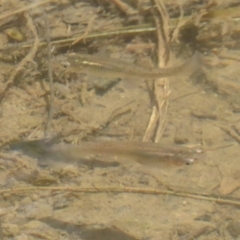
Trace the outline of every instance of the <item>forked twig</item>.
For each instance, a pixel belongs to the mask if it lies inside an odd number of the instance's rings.
[[[180,13],[179,20],[176,26],[173,31],[171,39],[171,42],[179,42],[178,38],[181,27],[182,27],[187,24],[187,22],[190,20],[185,18],[184,17],[183,5],[182,0],[178,0],[179,9]]]
[[[170,57],[170,52],[169,25],[169,17],[166,9],[164,3],[163,5],[162,0],[155,0],[158,10],[159,11],[158,18],[155,17],[155,21],[157,26],[158,46],[158,51],[159,67],[164,68],[162,67],[166,67],[169,61]],[[162,79],[160,79],[155,82],[155,96],[159,111],[158,114],[158,125],[156,129],[156,133],[154,141],[157,142],[159,141],[162,135],[165,128],[166,122],[166,118],[168,107],[168,97],[170,93],[169,86],[169,80],[166,78]]]
[[[148,142],[152,138],[154,138],[154,142],[158,142],[161,137],[163,132],[165,128],[166,121],[166,117],[168,106],[168,97],[170,92],[169,87],[169,83],[167,78],[163,78],[155,81],[154,89],[155,105],[151,115],[149,123],[144,135],[143,140]],[[168,26],[168,22],[169,20],[167,12],[163,3],[159,0],[154,0],[158,10],[157,14],[153,9],[155,22],[157,27],[158,45],[158,51],[159,67],[163,68],[166,67],[170,57],[169,37]]]

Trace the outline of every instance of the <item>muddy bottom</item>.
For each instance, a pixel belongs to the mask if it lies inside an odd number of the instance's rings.
[[[26,76],[20,74],[7,91],[1,104],[0,135],[2,149],[0,156],[0,239],[38,239],[129,240],[142,239],[187,240],[240,239],[240,175],[239,126],[240,112],[239,105],[240,101],[239,62],[232,60],[227,65],[203,69],[189,76],[180,75],[169,78],[170,90],[166,115],[166,125],[158,146],[174,146],[200,149],[193,164],[172,165],[167,163],[152,166],[148,166],[139,161],[134,161],[117,155],[105,156],[92,153],[83,161],[71,161],[71,153],[64,152],[64,163],[59,161],[57,157],[44,159],[34,155],[8,150],[9,145],[17,141],[25,141],[44,138],[44,131],[48,117],[49,85],[46,79],[46,68],[41,72],[31,69]],[[61,134],[59,141],[65,144],[75,144],[81,146],[82,141],[122,141],[142,142],[152,111],[153,103],[151,94],[145,82],[141,80],[134,84],[126,84],[127,79],[108,79],[79,74],[62,75],[61,71],[54,67],[54,63],[59,64],[59,60],[54,58],[53,66],[54,76],[54,91],[53,116],[48,136],[53,137]],[[66,33],[66,22],[77,28],[74,24],[83,16],[77,15],[71,5],[64,10],[64,21],[57,25],[56,15],[52,15],[56,22],[51,23],[55,34]],[[138,55],[126,50],[126,43],[111,45],[111,57],[123,59],[130,62],[136,62]],[[4,88],[6,81],[5,75],[12,70],[11,65],[1,61],[0,86]],[[172,61],[173,66],[185,62],[185,57]],[[95,28],[106,26],[101,18],[96,24]],[[90,13],[97,14],[96,7],[87,6]],[[116,18],[112,22],[121,25],[123,21]],[[87,21],[79,25],[79,29],[85,29]],[[146,42],[136,38],[137,46]],[[37,150],[33,149],[34,153],[43,154]],[[73,14],[77,19],[69,17]],[[240,55],[237,50],[234,55]],[[110,42],[104,40],[105,45]]]

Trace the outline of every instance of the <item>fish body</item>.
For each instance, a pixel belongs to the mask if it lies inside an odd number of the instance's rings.
[[[189,60],[179,66],[167,68],[153,68],[145,67],[115,59],[100,57],[92,55],[82,54],[75,54],[75,53],[67,55],[67,60],[62,63],[70,71],[89,74],[92,75],[110,78],[117,78],[143,79],[147,79],[152,80],[158,78],[170,77],[182,73],[190,73],[195,71],[200,66],[201,60],[201,54],[197,51]]]
[[[49,144],[49,142],[44,142],[44,140],[36,140],[32,141],[28,141],[15,144],[11,149],[14,150],[21,150],[28,155],[31,153],[36,152],[38,159],[53,161],[56,163],[82,163],[88,166],[88,161],[85,161],[86,157],[89,156],[97,155],[113,157],[118,157],[117,162],[125,164],[130,163],[134,161],[144,166],[179,166],[192,164],[195,159],[196,150],[191,148],[174,146],[166,147],[156,143],[144,142],[120,141],[100,141],[82,142],[78,145],[66,144]]]

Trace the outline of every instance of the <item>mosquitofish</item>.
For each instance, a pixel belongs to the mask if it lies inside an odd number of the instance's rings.
[[[78,145],[64,144],[55,144],[51,145],[43,140],[35,140],[33,141],[28,141],[15,144],[11,147],[12,151],[17,149],[23,151],[23,153],[28,154],[29,150],[34,151],[40,155],[41,159],[45,158],[55,162],[63,162],[67,163],[76,162],[82,163],[88,165],[87,161],[83,161],[84,157],[91,155],[100,155],[114,157],[112,156],[121,157],[120,163],[129,163],[129,161],[133,160],[143,166],[161,166],[162,163],[165,166],[179,166],[192,164],[195,160],[195,154],[199,152],[195,149],[184,147],[163,147],[156,143],[121,141],[104,141],[82,142]]]
[[[115,156],[120,157],[128,162],[130,158],[135,161],[142,165],[157,165],[158,161],[160,165],[162,161],[163,162],[170,166],[175,166],[191,164],[194,162],[193,154],[193,150],[188,148],[172,148],[160,147],[159,144],[153,143],[140,142],[118,141],[98,141],[94,142],[83,142],[79,145],[61,144],[54,146],[50,149],[51,153],[57,154],[59,157],[69,159],[74,159],[76,160],[87,155],[92,155]]]
[[[200,65],[202,55],[198,52],[194,52],[196,53],[187,61],[181,65],[175,67],[165,68],[153,68],[145,67],[115,59],[107,58],[84,54],[69,54],[66,61],[62,62],[62,65],[71,71],[109,78],[115,78],[150,79],[154,79],[159,78],[170,77],[182,73],[191,73],[195,71]]]

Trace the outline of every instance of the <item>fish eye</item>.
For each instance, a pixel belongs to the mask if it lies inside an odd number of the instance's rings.
[[[66,68],[70,66],[70,63],[66,61],[64,61],[61,63],[64,68]]]
[[[193,158],[187,158],[189,159],[185,159],[185,163],[186,165],[190,165],[194,163],[195,161],[195,159]]]

